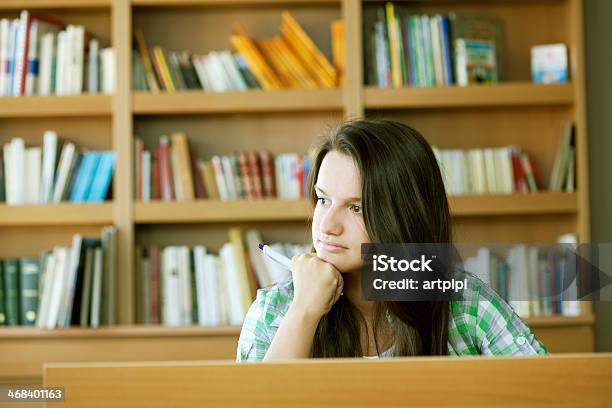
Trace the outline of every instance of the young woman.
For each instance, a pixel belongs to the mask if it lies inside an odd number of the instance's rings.
[[[315,155],[309,181],[312,202],[315,206],[312,221],[313,252],[292,258],[292,279],[257,291],[257,297],[247,313],[238,344],[237,361],[255,361],[315,357],[379,357],[425,355],[515,355],[546,354],[547,350],[505,301],[480,280],[469,274],[468,287],[461,300],[426,302],[375,302],[362,299],[360,285],[361,243],[451,243],[451,219],[442,177],[431,147],[417,131],[401,123],[379,120],[360,120],[344,124],[321,143]]]

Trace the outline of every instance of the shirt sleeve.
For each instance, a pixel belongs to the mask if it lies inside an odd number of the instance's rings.
[[[236,361],[241,362],[251,361],[249,362],[262,361],[271,342],[269,326],[265,318],[268,301],[266,301],[267,296],[265,289],[259,289],[255,300],[250,307],[245,317],[238,343]]]
[[[514,311],[510,305],[495,292],[482,282],[478,291],[478,303],[476,323],[476,337],[480,347],[481,354],[486,355],[535,355],[548,354],[547,347],[537,339],[535,335],[527,325]]]

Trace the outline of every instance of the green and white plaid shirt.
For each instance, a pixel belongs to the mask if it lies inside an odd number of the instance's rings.
[[[547,349],[535,336],[530,329],[504,300],[486,284],[472,274],[467,273],[468,281],[468,288],[464,290],[463,299],[449,302],[451,311],[449,324],[448,345],[449,355],[461,356],[468,355],[524,355],[547,354]],[[246,315],[238,343],[237,362],[250,361],[262,361],[293,299],[293,284],[290,279],[267,288],[258,290],[256,299]],[[392,346],[379,357],[393,357],[394,350]]]

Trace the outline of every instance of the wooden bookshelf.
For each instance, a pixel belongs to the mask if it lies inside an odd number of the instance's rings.
[[[12,117],[17,118],[22,117],[26,118],[31,117],[50,117],[57,116],[64,117],[87,116],[110,116],[112,112],[112,96],[95,94],[84,94],[77,96],[41,96],[7,97],[0,98],[0,117],[8,118]]]
[[[142,92],[135,92],[133,96],[133,114],[184,114],[207,113],[246,113],[295,111],[299,112],[331,110],[342,111],[342,94],[340,90],[334,89],[316,89],[314,90],[289,90],[267,91],[252,90],[241,92],[207,93],[196,91],[184,91],[172,93],[162,92],[158,93]]]
[[[117,327],[47,331],[25,328],[0,328],[1,381],[20,378],[40,381],[41,363],[54,361],[208,359],[234,359],[239,328],[210,328],[140,327],[135,324],[135,286],[134,247],[146,244],[205,244],[214,252],[226,238],[227,226],[256,225],[266,239],[304,242],[309,203],[305,200],[289,202],[280,200],[221,202],[208,201],[140,203],[132,199],[133,135],[138,134],[150,148],[161,134],[185,130],[198,157],[205,158],[238,150],[270,149],[273,153],[302,152],[329,127],[343,118],[374,116],[399,120],[418,128],[436,147],[464,149],[515,144],[532,153],[541,164],[541,173],[548,177],[561,135],[560,124],[564,119],[574,120],[577,132],[576,192],[449,197],[458,242],[554,242],[561,233],[576,232],[581,242],[590,242],[588,157],[583,50],[582,0],[502,0],[491,2],[466,0],[405,3],[419,13],[446,13],[452,11],[495,16],[506,23],[508,77],[503,83],[488,86],[382,89],[363,85],[362,23],[371,18],[376,2],[347,0],[7,0],[0,4],[1,15],[15,17],[21,8],[41,9],[70,23],[84,24],[93,35],[114,46],[117,54],[117,90],[114,96],[100,95],[0,98],[0,142],[21,134],[28,144],[38,143],[47,128],[90,149],[114,149],[117,155],[112,203],[77,205],[10,207],[0,205],[0,236],[9,243],[0,250],[0,256],[25,256],[56,245],[66,245],[73,233],[94,234],[101,224],[113,224],[119,229],[118,242]],[[151,94],[131,91],[132,32],[142,28],[149,43],[201,53],[229,47],[228,37],[232,21],[241,20],[254,38],[276,34],[282,9],[289,9],[329,56],[331,48],[329,25],[334,19],[343,18],[346,32],[346,78],[342,89],[262,91],[220,94],[189,92]],[[584,302],[582,316],[530,317],[527,321],[552,352],[590,351],[594,350],[594,317],[590,302]],[[563,85],[534,85],[529,82],[529,46],[556,42],[569,44],[571,83]]]
[[[369,86],[364,89],[364,104],[367,109],[445,108],[519,106],[552,105],[571,105],[573,101],[573,84],[541,85],[523,82],[484,85],[469,87],[451,86],[422,88],[408,87],[393,89],[387,89]]]
[[[112,203],[106,202],[104,203],[85,203],[81,204],[65,203],[50,205],[28,205],[12,206],[4,204],[0,205],[0,226],[51,226],[74,225],[107,225],[112,223]]]

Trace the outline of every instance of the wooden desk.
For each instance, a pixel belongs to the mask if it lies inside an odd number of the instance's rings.
[[[493,406],[550,407],[571,406],[612,407],[612,353],[552,355],[541,357],[424,357],[372,360],[350,359],[316,360],[297,360],[277,363],[189,362],[66,364],[49,364],[44,367],[44,385],[49,386],[64,386],[66,393],[66,402],[49,404],[50,407],[201,407],[315,407],[324,406],[347,407],[449,406],[489,407]]]

